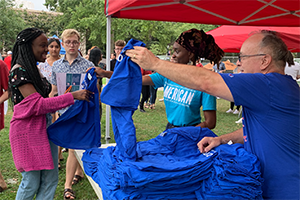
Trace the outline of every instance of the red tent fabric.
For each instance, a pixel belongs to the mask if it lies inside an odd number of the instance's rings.
[[[105,14],[108,16],[123,18],[148,20],[181,22],[192,23],[210,24],[229,25],[263,26],[300,26],[300,0],[105,0]]]
[[[264,29],[265,30],[272,30],[278,32],[283,40],[286,44],[291,52],[300,52],[300,27],[272,27],[250,26],[235,26],[225,25],[217,28],[206,33],[212,35],[219,46],[221,48],[225,51],[224,52],[238,53],[244,41],[248,38],[250,33]]]

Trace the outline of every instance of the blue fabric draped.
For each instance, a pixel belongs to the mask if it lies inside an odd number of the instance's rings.
[[[137,40],[131,39],[123,49],[118,58],[114,69],[114,73],[108,83],[103,89],[101,93],[101,101],[106,104],[111,106],[111,113],[112,123],[114,134],[115,140],[118,145],[117,146],[120,150],[118,156],[123,159],[129,159],[136,160],[136,135],[135,129],[132,118],[133,112],[137,109],[139,102],[141,92],[142,84],[142,79],[141,70],[139,66],[135,63],[131,61],[129,57],[125,55],[125,51],[129,49],[133,49],[133,46],[145,46],[145,44]]]
[[[97,78],[93,67],[87,73],[82,83],[83,88],[95,93],[91,97],[90,102],[84,101],[75,101],[74,105],[70,106],[68,110],[61,115],[53,124],[49,126],[47,130],[49,139],[55,144],[66,148],[75,149],[85,149],[97,147],[101,146],[100,120],[99,105],[99,93],[97,87]]]

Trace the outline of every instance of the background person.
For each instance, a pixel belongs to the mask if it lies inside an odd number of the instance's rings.
[[[228,134],[213,138],[205,138],[197,144],[201,152],[207,152],[217,145],[229,143],[230,139],[233,143],[243,143],[246,150],[256,155],[260,161],[262,177],[264,180],[262,187],[263,193],[263,198],[270,199],[299,199],[300,177],[299,169],[300,157],[299,131],[300,113],[300,95],[299,86],[296,81],[289,76],[284,74],[285,62],[292,63],[288,58],[288,50],[286,45],[276,33],[271,31],[264,30],[250,36],[243,44],[241,48],[239,58],[241,74],[224,74],[214,73],[206,69],[190,66],[190,70],[186,70],[186,65],[174,64],[157,59],[150,51],[142,47],[136,47],[132,50],[127,50],[126,55],[128,56],[141,67],[148,70],[154,70],[158,73],[184,86],[206,92],[243,106],[243,128]]]
[[[91,61],[94,65],[95,66],[99,66],[100,62],[102,59],[102,55],[101,50],[97,47],[93,48],[90,52],[89,57],[89,61]],[[100,97],[101,93],[102,85],[102,78],[98,78],[97,86],[99,93],[99,101],[100,117],[100,121],[101,123],[102,111],[102,105]]]
[[[149,108],[149,106],[147,104],[149,100],[150,96],[150,86],[148,85],[144,85],[142,86],[141,95],[141,99],[139,104],[140,112],[147,112],[144,110],[144,106],[145,108]],[[153,73],[151,71],[145,70],[141,68],[142,77],[143,76]]]
[[[9,98],[8,91],[8,78],[9,72],[7,67],[4,61],[0,60],[0,129],[1,131],[4,127],[4,102]]]
[[[285,74],[292,76],[293,79],[296,80],[300,79],[300,64],[296,62],[293,63],[295,64],[289,65],[287,62],[285,69]],[[294,58],[291,52],[289,52],[289,56],[292,61]]]
[[[125,47],[126,43],[124,40],[117,40],[115,43],[115,49],[114,47],[115,54],[115,58],[110,61],[110,71],[114,71],[114,69],[117,59],[119,56],[123,48]]]
[[[228,113],[239,114],[239,111],[240,107],[241,106],[237,105],[235,111],[234,108],[234,104],[235,106],[234,102],[230,102],[230,109],[225,112]]]
[[[214,64],[212,72],[213,71],[217,73],[224,73],[226,70],[225,64],[221,61],[220,61],[218,66],[218,64]]]
[[[9,74],[8,69],[5,63],[0,58],[0,132],[4,127],[4,100],[5,102],[8,98],[8,76]],[[7,189],[7,185],[0,171],[0,193]]]
[[[7,54],[7,55],[4,60],[4,61],[7,66],[9,72],[11,69],[12,54],[12,51],[8,51]]]
[[[9,77],[9,92],[13,105],[14,110],[9,133],[12,152],[16,168],[22,175],[22,180],[18,188],[16,199],[33,199],[36,194],[36,200],[43,199],[53,199],[58,181],[58,173],[57,164],[58,157],[57,146],[48,140],[48,136],[46,130],[46,126],[51,124],[51,118],[48,113],[52,112],[70,105],[74,104],[74,99],[85,100],[89,100],[90,93],[86,90],[79,91],[66,94],[60,97],[47,98],[51,90],[51,85],[45,78],[41,76],[36,64],[38,62],[45,62],[48,50],[48,43],[46,35],[40,30],[35,28],[27,28],[19,33],[13,48],[12,67]]]
[[[158,91],[157,87],[156,89],[154,85],[150,85],[150,100],[149,104],[150,104],[149,108],[151,109],[155,109],[155,104],[157,96],[157,89]],[[157,72],[152,71],[152,73],[156,73]]]

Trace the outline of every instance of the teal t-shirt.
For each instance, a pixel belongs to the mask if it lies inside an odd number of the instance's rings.
[[[203,107],[203,111],[210,110],[216,110],[216,99],[215,97],[200,91],[195,90],[184,87],[164,77],[157,73],[155,73],[150,75],[151,78],[156,88],[164,87],[164,100],[168,122],[176,126],[191,126],[197,124],[201,122],[200,108]]]

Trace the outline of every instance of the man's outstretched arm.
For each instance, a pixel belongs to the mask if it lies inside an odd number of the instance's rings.
[[[155,71],[165,77],[183,86],[193,89],[205,92],[214,96],[217,96],[230,101],[234,101],[232,95],[229,89],[221,76],[217,73],[215,73],[204,68],[200,68],[195,66],[187,65],[180,64],[167,61],[161,60],[155,56],[152,52],[143,47],[139,47],[135,46],[134,49],[129,50],[125,51],[127,56],[131,57],[132,61],[137,63],[138,65],[146,70],[150,70]]]

